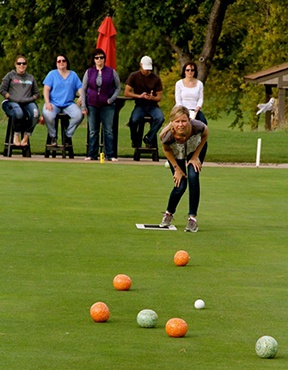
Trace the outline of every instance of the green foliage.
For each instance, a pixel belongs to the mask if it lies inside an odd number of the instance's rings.
[[[170,112],[172,108],[175,104],[175,85],[176,81],[180,79],[180,72],[178,63],[177,63],[170,69],[172,70],[167,70],[167,69],[161,72],[160,75],[163,85],[163,93],[162,100],[160,104],[161,108],[163,111],[165,118],[165,122],[167,123],[169,122],[169,118]]]
[[[254,0],[255,1],[238,0],[228,8],[220,39],[218,43],[217,50],[205,89],[205,94],[209,104],[204,106],[209,116],[216,118],[217,111],[236,112],[236,117],[231,126],[238,126],[241,130],[246,123],[253,129],[258,127],[257,104],[265,102],[266,97],[263,85],[259,86],[252,86],[244,83],[244,76],[273,66],[287,61],[287,51],[288,37],[283,31],[282,23],[278,21],[288,16],[287,6],[282,2]],[[278,97],[276,89],[273,96]],[[212,100],[215,104],[210,104]]]
[[[205,100],[203,109],[209,119],[216,119],[220,117],[219,112],[234,113],[234,120],[230,125],[242,129],[247,123],[253,130],[258,127],[257,104],[265,102],[265,92],[263,87],[244,84],[244,76],[257,71],[285,61],[287,57],[287,36],[283,37],[281,25],[278,20],[286,16],[287,8],[284,2],[279,3],[272,0],[268,2],[241,0],[229,3],[221,35],[217,45],[216,52],[205,87]],[[120,33],[118,40],[121,45],[120,49],[127,45],[130,52],[124,56],[120,54],[120,75],[126,75],[130,72],[129,65],[133,65],[133,69],[138,68],[139,59],[144,52],[150,54],[154,60],[164,83],[165,89],[161,106],[167,116],[174,103],[174,89],[175,83],[179,78],[175,73],[179,68],[178,58],[172,51],[170,41],[180,46],[182,52],[188,51],[196,61],[201,53],[205,38],[209,16],[214,1],[188,2],[178,2],[176,7],[175,1],[143,1],[137,2],[121,2],[122,6],[117,11]],[[281,51],[279,55],[278,49],[280,44]],[[190,31],[185,34],[184,29]],[[186,22],[180,21],[186,18]],[[137,14],[137,5],[139,9]]]
[[[143,0],[132,2],[129,0],[120,1],[116,10],[115,21],[119,32],[117,36],[117,44],[120,50],[127,50],[127,52],[118,54],[119,68],[120,76],[124,77],[124,81],[131,70],[139,69],[139,61],[142,55],[149,54],[155,63],[157,71],[166,69],[170,70],[174,63],[175,48],[188,55],[200,54],[203,44],[204,32],[208,22],[209,14],[213,1],[209,0],[200,1],[174,0],[167,0],[163,2],[162,0]],[[200,38],[202,42],[199,41],[199,34],[201,34]],[[197,16],[200,11],[199,19]]]
[[[117,70],[123,84],[131,72],[138,69],[140,58],[147,53],[154,60],[155,70],[164,80],[164,100],[161,104],[166,115],[174,104],[173,89],[178,78],[177,74],[181,61],[179,54],[189,55],[196,62],[201,54],[207,33],[207,26],[215,1],[211,0],[192,1],[184,0],[122,0],[71,0],[56,0],[52,2],[41,0],[3,0],[0,4],[0,77],[12,69],[15,55],[23,52],[29,59],[29,72],[35,76],[40,87],[43,79],[50,69],[56,52],[65,52],[71,61],[71,68],[75,70],[81,78],[88,65],[91,51],[95,46],[98,35],[98,28],[106,15],[111,14],[117,31]],[[243,129],[246,124],[253,130],[258,127],[258,117],[254,114],[258,104],[266,101],[264,88],[244,83],[244,76],[287,61],[288,51],[288,36],[284,26],[288,17],[288,8],[285,0],[229,0],[225,18],[205,87],[205,100],[203,109],[210,120],[219,117],[219,112],[234,113],[235,119],[231,126]],[[277,89],[272,93],[277,96]]]
[[[164,39],[160,28],[153,26],[153,23],[147,22],[147,14],[145,17],[142,15],[141,4],[139,6],[138,2],[125,1],[121,1],[117,8],[115,20],[115,26],[118,31],[117,36],[117,70],[123,82],[125,82],[129,74],[133,71],[139,69],[140,58],[144,55],[149,55],[153,59],[156,69],[168,67],[171,65],[171,61],[169,53],[169,48],[165,39]]]
[[[60,0],[56,0],[52,2],[27,0],[11,0],[8,2],[4,1],[0,6],[0,22],[2,26],[0,33],[1,37],[0,48],[3,61],[3,65],[0,68],[0,74],[3,75],[9,71],[13,66],[13,62],[16,54],[22,53],[27,56],[29,63],[29,69],[40,83],[48,72],[52,67],[52,63],[57,53],[61,52],[67,54],[71,62],[71,67],[82,77],[87,65],[90,54],[89,50],[95,46],[95,42],[97,35],[97,29],[94,27],[94,43],[91,38],[88,42],[85,36],[91,26],[100,25],[103,16],[102,9],[105,1],[84,1],[76,0],[70,1]],[[91,8],[95,8],[94,14],[91,13]]]

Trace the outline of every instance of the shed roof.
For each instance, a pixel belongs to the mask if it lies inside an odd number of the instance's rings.
[[[244,77],[245,82],[249,82],[257,84],[269,85],[275,87],[280,87],[288,88],[288,63],[282,63],[284,64],[277,65],[262,71],[261,71],[245,76]],[[282,84],[281,82],[282,79]],[[280,81],[280,86],[279,84]]]

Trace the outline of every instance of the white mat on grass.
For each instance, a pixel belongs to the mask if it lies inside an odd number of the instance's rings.
[[[165,227],[161,227],[157,224],[136,224],[136,227],[139,229],[153,230],[170,231],[175,231],[178,229],[173,225],[172,225]]]

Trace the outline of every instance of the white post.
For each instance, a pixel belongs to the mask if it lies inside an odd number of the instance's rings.
[[[261,138],[258,138],[257,142],[257,146],[256,161],[256,167],[259,167],[260,163],[261,146]]]

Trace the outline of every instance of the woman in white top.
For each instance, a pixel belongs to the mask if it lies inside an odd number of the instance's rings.
[[[197,79],[198,71],[196,63],[190,61],[185,63],[182,69],[181,79],[176,82],[175,87],[175,98],[176,106],[184,106],[189,109],[190,118],[199,120],[203,122],[208,125],[206,118],[201,110],[203,103],[204,98],[203,87],[203,83]],[[206,143],[200,154],[199,158],[200,158],[203,163],[206,154],[207,148],[207,143]]]

